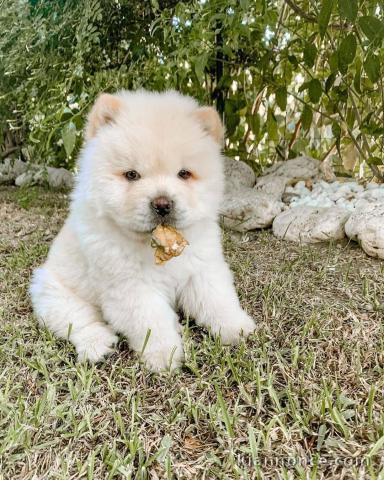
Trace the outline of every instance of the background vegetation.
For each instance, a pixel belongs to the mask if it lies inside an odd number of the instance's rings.
[[[384,95],[383,76],[384,52],[384,8],[381,0],[197,0],[180,2],[173,0],[57,0],[0,0],[0,127],[1,157],[20,150],[25,160],[73,168],[76,154],[80,146],[86,113],[98,92],[125,88],[134,89],[142,87],[157,90],[174,88],[197,97],[201,102],[216,105],[225,122],[227,133],[227,154],[243,158],[257,170],[277,159],[284,159],[305,153],[333,163],[341,174],[372,175],[383,181],[384,137]]]

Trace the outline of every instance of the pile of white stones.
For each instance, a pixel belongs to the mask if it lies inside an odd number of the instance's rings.
[[[74,181],[74,177],[73,173],[63,168],[47,167],[35,164],[28,164],[20,159],[13,159],[9,157],[5,159],[3,163],[0,163],[0,184],[14,185],[22,187],[27,187],[33,185],[47,185],[53,188],[72,188]]]
[[[346,182],[335,181],[331,183],[321,180],[314,184],[303,181],[299,181],[295,186],[288,186],[285,191],[287,202],[290,207],[306,206],[323,207],[330,207],[339,206],[351,212],[358,208],[373,202],[384,202],[384,184],[371,183],[364,186],[354,181]]]
[[[347,236],[352,240],[358,241],[366,253],[374,257],[384,258],[384,185],[372,184],[363,185],[353,181],[325,182],[320,161],[307,157],[298,158],[275,164],[265,172],[263,176],[256,178],[251,168],[243,162],[226,159],[226,173],[227,183],[222,212],[225,225],[234,230],[244,232],[258,228],[272,227],[274,235],[285,240],[303,243],[313,243],[341,239]]]

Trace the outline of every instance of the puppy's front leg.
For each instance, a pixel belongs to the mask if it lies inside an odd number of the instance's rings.
[[[232,344],[238,342],[241,335],[248,336],[255,328],[254,322],[241,307],[233,283],[233,277],[225,261],[216,259],[215,261],[205,265],[204,269],[192,276],[181,294],[180,302],[183,308],[185,313],[190,315],[195,319],[197,323],[210,328],[213,334],[220,336],[224,344]]]
[[[162,294],[146,285],[136,286],[116,297],[106,299],[103,303],[103,312],[105,317],[113,327],[127,337],[131,348],[138,353],[142,353],[142,357],[147,366],[153,371],[157,371],[176,368],[182,364],[184,357],[184,353],[182,339],[179,333],[180,329],[177,315],[167,300]]]

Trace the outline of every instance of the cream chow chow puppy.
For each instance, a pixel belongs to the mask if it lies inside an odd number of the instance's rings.
[[[115,95],[101,94],[88,117],[85,145],[79,159],[79,174],[72,198],[69,216],[52,245],[46,263],[34,271],[30,291],[35,312],[41,323],[60,337],[69,339],[75,346],[79,360],[99,361],[112,350],[119,333],[125,336],[133,350],[140,353],[149,368],[155,371],[179,366],[184,359],[183,344],[176,311],[180,308],[200,325],[207,327],[226,344],[234,343],[254,330],[254,321],[241,309],[233,283],[232,275],[223,257],[218,215],[223,189],[223,164],[220,152],[223,130],[218,114],[212,107],[199,107],[194,100],[174,92],[159,93],[123,91]],[[156,265],[151,244],[151,232],[160,224],[173,226],[189,243],[181,255],[161,265]]]

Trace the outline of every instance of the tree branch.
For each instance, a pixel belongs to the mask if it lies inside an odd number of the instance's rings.
[[[285,0],[285,3],[297,14],[304,19],[311,23],[318,23],[318,21],[317,16],[309,14],[306,12],[300,7],[292,0]],[[335,29],[337,30],[341,30],[345,29],[348,25],[347,23],[343,24],[328,24],[329,28]]]
[[[0,152],[0,159],[4,159],[5,158],[12,153],[20,149],[22,147],[18,146],[13,146],[15,147],[11,147],[2,152]]]

